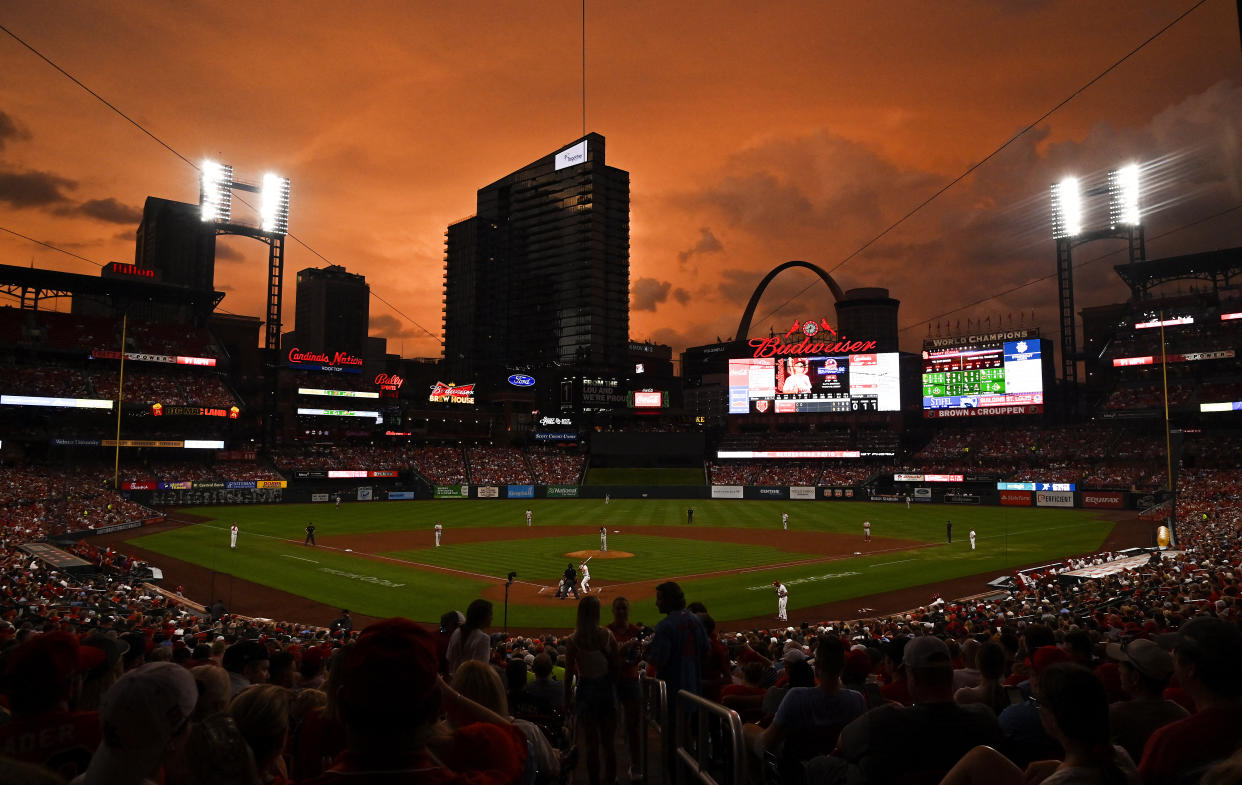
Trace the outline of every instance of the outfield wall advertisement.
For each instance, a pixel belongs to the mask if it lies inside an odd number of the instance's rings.
[[[1089,491],[1081,494],[1083,508],[1112,509],[1126,509],[1126,493],[1120,492]]]
[[[816,497],[816,488],[812,486],[790,486],[789,491],[789,498],[792,500],[814,500]]]
[[[742,486],[714,486],[711,487],[711,498],[726,499],[743,499],[743,490]]]
[[[507,498],[534,498],[534,485],[507,485]]]
[[[499,498],[499,488],[496,486],[479,486],[477,489],[477,498]]]
[[[575,485],[548,485],[546,488],[546,498],[577,498],[579,495],[579,488]]]
[[[1000,493],[1000,503],[1004,506],[1023,506],[1028,507],[1032,506],[1032,495],[1030,491],[1001,490]]]
[[[452,485],[448,486],[435,486],[434,493],[434,498],[439,499],[464,499],[469,498],[469,485]]]
[[[1036,505],[1042,507],[1074,507],[1074,494],[1071,492],[1052,492],[1040,491],[1036,493]]]

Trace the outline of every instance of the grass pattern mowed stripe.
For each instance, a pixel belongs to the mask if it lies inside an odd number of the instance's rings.
[[[1113,525],[1086,510],[932,506],[846,502],[786,502],[723,500],[566,500],[451,500],[407,502],[193,508],[187,511],[216,521],[137,539],[138,546],[338,607],[349,607],[372,616],[399,614],[434,622],[446,609],[462,607],[513,569],[521,581],[552,582],[565,563],[567,551],[597,549],[599,525],[610,528],[610,548],[637,553],[635,559],[592,560],[593,579],[606,583],[679,578],[691,599],[705,601],[718,621],[774,614],[775,602],[769,592],[748,589],[779,578],[790,583],[791,610],[951,578],[990,572],[1096,550]],[[412,530],[426,532],[428,546],[434,521],[444,521],[446,546],[430,556],[426,548],[401,552],[403,557],[494,577],[489,578],[431,572],[301,544],[305,522],[314,521],[319,536]],[[793,567],[763,568],[808,557],[798,543],[800,532],[861,534],[861,521],[870,519],[874,536],[923,541],[925,547]],[[644,526],[685,526],[685,510],[695,508],[695,536],[720,527],[766,530],[773,534],[768,548],[731,543],[644,536]],[[535,511],[535,538],[453,544],[454,528],[525,527],[524,509]],[[514,605],[510,609],[511,626],[572,627],[573,608]],[[537,537],[539,525],[582,525],[582,538]],[[228,525],[236,520],[242,532],[238,552],[228,553]],[[695,578],[717,569],[754,569],[751,573]],[[945,545],[945,520],[953,520],[954,544]],[[780,532],[780,512],[789,511],[791,532]],[[969,549],[968,531],[979,532],[978,550]],[[858,576],[805,580],[842,572],[858,572]],[[309,553],[322,560],[318,566],[297,560]],[[321,566],[364,578],[323,573]],[[645,607],[649,598],[632,596],[636,608]],[[634,617],[652,622],[655,613],[646,611]],[[392,588],[368,579],[404,585]]]
[[[590,571],[594,580],[607,582],[661,580],[673,576],[730,570],[742,565],[780,564],[817,558],[819,554],[798,552],[779,548],[632,534],[610,536],[611,550],[632,553],[630,558],[591,559]],[[552,582],[559,578],[568,561],[576,566],[582,559],[565,556],[569,553],[598,546],[598,538],[593,542],[589,536],[572,538],[555,537],[526,540],[505,540],[395,552],[390,555],[403,559],[470,571],[476,571],[502,578],[514,569],[525,580]]]

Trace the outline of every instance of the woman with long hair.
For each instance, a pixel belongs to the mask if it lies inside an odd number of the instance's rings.
[[[984,746],[974,748],[945,776],[940,785],[1021,785],[1025,783],[1042,783],[1046,785],[1139,785],[1140,779],[1132,761],[1124,749],[1111,744],[1107,695],[1104,686],[1094,674],[1083,666],[1071,663],[1059,663],[1048,667],[1039,674],[1037,701],[1040,718],[1045,730],[1060,743],[1066,754],[1061,761],[1037,761],[1030,764],[1025,773],[994,749]]]
[[[589,785],[599,785],[601,749],[604,757],[603,781],[610,784],[616,781],[616,753],[614,737],[616,730],[616,686],[619,663],[618,645],[612,633],[600,625],[601,610],[598,596],[585,596],[579,601],[575,633],[567,640],[565,690],[566,706],[572,705],[574,714],[585,738]],[[575,681],[577,689],[575,694],[572,688]]]
[[[1011,704],[1004,683],[1005,654],[1003,648],[998,644],[990,641],[981,645],[977,653],[976,660],[980,676],[980,683],[976,686],[959,688],[954,695],[954,701],[959,704],[981,703],[988,706],[999,717],[1000,713]]]
[[[477,660],[487,664],[490,660],[491,640],[485,629],[492,624],[493,614],[492,602],[482,599],[476,599],[470,603],[467,609],[465,622],[453,632],[447,647],[446,658],[450,673],[455,673],[461,664],[468,660]]]

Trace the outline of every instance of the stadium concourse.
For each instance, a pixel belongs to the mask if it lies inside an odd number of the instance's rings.
[[[232,767],[229,781],[318,782],[339,751],[347,765],[362,765],[326,708],[325,667],[339,667],[349,696],[370,694],[352,686],[370,666],[390,679],[392,692],[413,701],[436,701],[432,670],[444,670],[451,629],[462,622],[484,633],[481,653],[497,675],[479,682],[465,667],[437,699],[452,721],[441,731],[446,749],[469,738],[487,738],[490,752],[472,761],[448,753],[434,760],[413,749],[388,750],[388,757],[405,765],[483,766],[498,781],[519,781],[538,768],[540,781],[557,781],[557,767],[574,765],[555,700],[567,655],[578,645],[569,635],[548,632],[496,635],[482,601],[445,609],[444,628],[422,634],[387,626],[363,632],[373,620],[308,608],[287,605],[277,621],[233,615],[210,594],[156,587],[142,580],[145,563],[126,553],[117,533],[78,541],[66,549],[95,570],[56,569],[21,548],[65,529],[62,506],[110,521],[148,518],[154,511],[121,506],[121,498],[101,489],[103,468],[72,474],[29,465],[4,471],[0,606],[6,722],[0,725],[0,779],[19,782],[24,763],[52,769],[67,778],[88,769],[105,771],[121,757],[172,783],[205,781],[186,773],[180,750],[247,749],[246,756],[196,757],[197,768]],[[749,756],[778,736],[814,739],[804,753],[834,753],[811,764],[812,773],[843,766],[865,781],[886,781],[855,748],[860,727],[843,722],[815,737],[805,716],[779,708],[792,683],[857,690],[860,711],[927,701],[928,656],[918,638],[941,639],[954,670],[947,699],[963,706],[982,699],[994,708],[969,710],[982,724],[956,741],[954,761],[975,741],[992,741],[1015,764],[1058,753],[1058,737],[1032,736],[1021,715],[1026,683],[1060,659],[1083,664],[1119,713],[1133,700],[1159,700],[1167,730],[1118,721],[1113,729],[1146,782],[1172,782],[1180,774],[1236,765],[1227,760],[1242,746],[1238,635],[1242,513],[1236,501],[1242,470],[1216,467],[1234,460],[1218,445],[1205,442],[1197,452],[1197,467],[1182,472],[1176,515],[1180,549],[1162,560],[1072,585],[1056,575],[1108,560],[1111,542],[1097,554],[1028,574],[1010,591],[969,600],[926,596],[895,613],[859,614],[859,607],[795,620],[792,627],[745,626],[714,628],[706,608],[693,623],[712,630],[697,667],[682,672],[682,685],[739,710],[743,717],[778,731],[747,733]],[[123,711],[137,699],[180,689],[184,697],[163,716]],[[944,758],[908,756],[910,781],[936,781],[944,772]],[[669,678],[652,664],[663,656],[657,631],[633,658],[654,677]],[[1185,629],[1174,660],[1144,646]],[[654,590],[631,597],[633,618],[653,618]],[[1045,444],[1074,444],[1073,434],[1030,431]],[[950,461],[964,446],[932,444],[935,460]],[[642,764],[618,733],[622,769]],[[396,662],[386,653],[392,645],[428,653]],[[658,749],[644,763],[651,780],[661,778]],[[918,665],[902,667],[903,652],[918,649]],[[1200,744],[1172,744],[1192,731],[1200,734]],[[1079,436],[1084,452],[1099,440],[1090,432]],[[825,666],[810,670],[802,663],[817,654]],[[676,619],[676,603],[666,598],[660,604]],[[1223,625],[1205,631],[1201,616]],[[344,706],[344,723],[361,721]],[[1211,719],[1213,733],[1194,730]],[[849,648],[838,657],[823,646]],[[1222,651],[1193,649],[1204,641]],[[356,655],[341,648],[357,639]],[[485,733],[472,719],[496,726]]]

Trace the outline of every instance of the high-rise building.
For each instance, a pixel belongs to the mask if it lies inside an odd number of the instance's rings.
[[[448,227],[446,240],[445,313],[445,363],[447,375],[459,383],[506,369],[531,370],[556,367],[610,373],[624,373],[627,363],[629,276],[629,172],[605,165],[605,137],[592,133],[478,190],[476,215]]]
[[[214,288],[215,228],[202,222],[198,205],[148,197],[144,205],[143,216],[137,231],[134,263],[137,267],[155,271],[159,280],[203,291],[210,291]]]
[[[350,273],[341,265],[330,265],[324,268],[308,268],[298,271],[297,278],[294,340],[301,349],[309,351],[347,352],[357,357],[366,357],[369,322],[369,287],[364,276]]]

